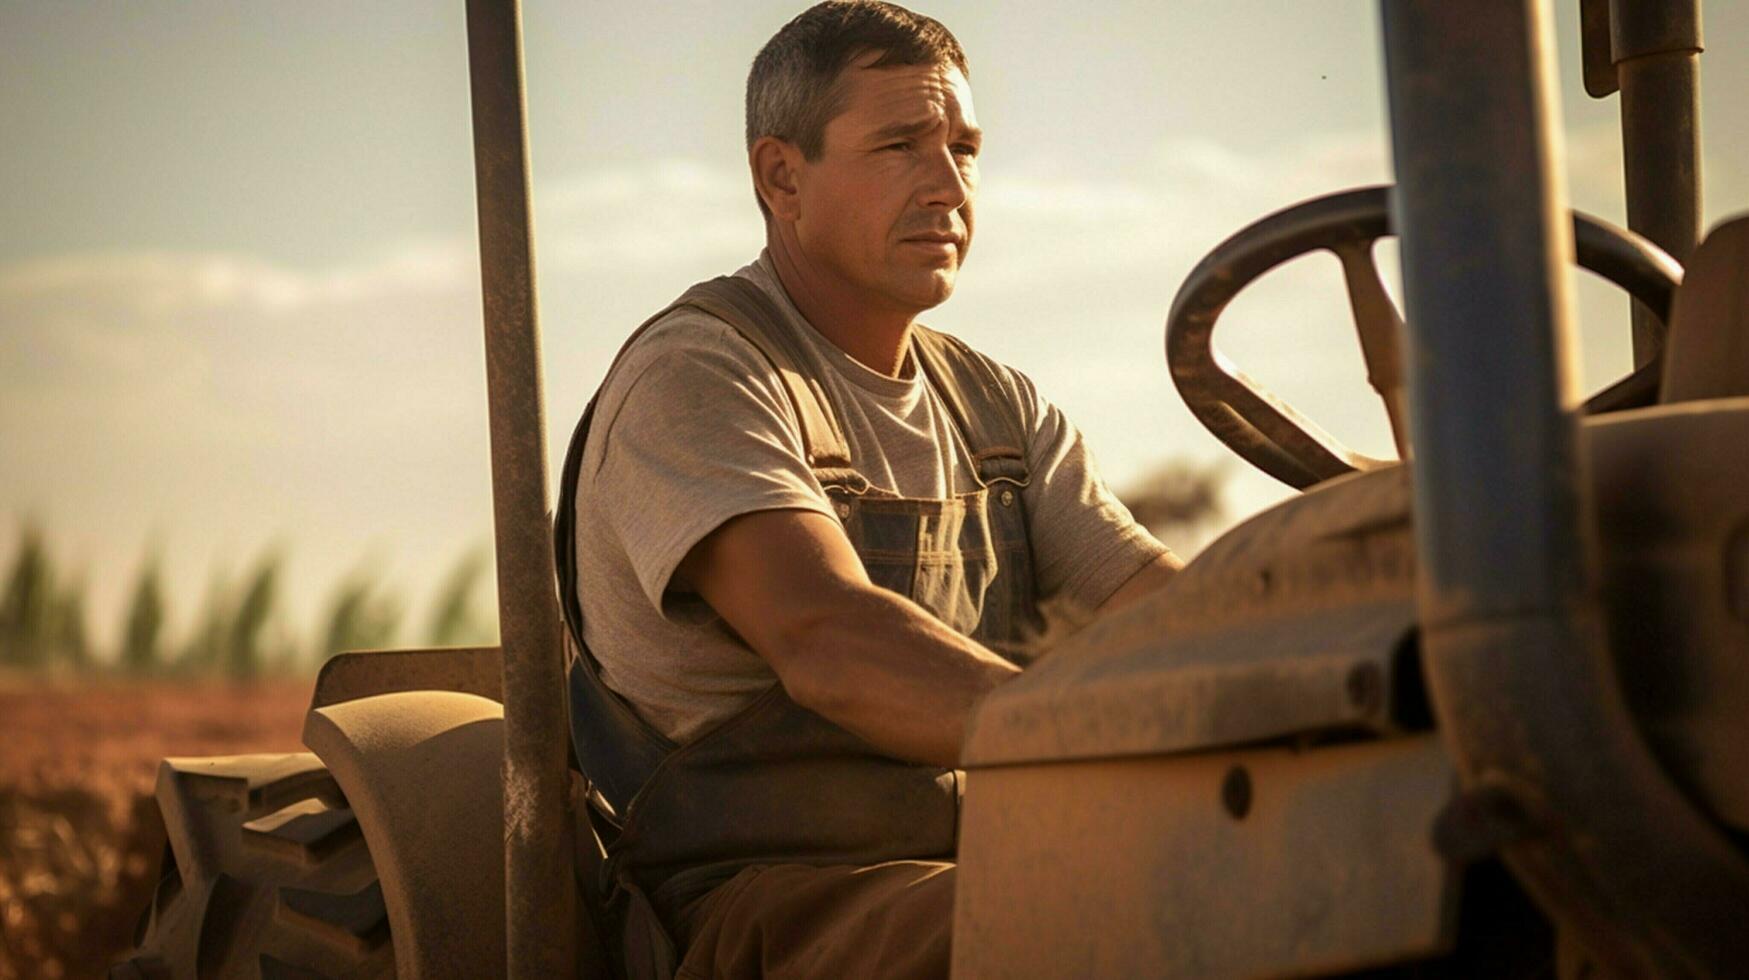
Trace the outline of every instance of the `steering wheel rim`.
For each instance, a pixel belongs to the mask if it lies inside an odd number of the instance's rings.
[[[1392,185],[1376,185],[1322,196],[1279,210],[1243,228],[1210,251],[1188,275],[1172,303],[1166,324],[1165,353],[1174,383],[1192,413],[1215,436],[1257,468],[1300,490],[1333,477],[1393,463],[1354,452],[1242,372],[1213,345],[1213,330],[1226,305],[1251,282],[1285,262],[1319,249],[1337,253],[1346,264],[1362,252],[1376,282],[1377,273],[1371,257],[1373,243],[1394,233],[1389,203]],[[1671,300],[1683,274],[1679,264],[1651,242],[1630,231],[1577,211],[1573,212],[1576,263],[1621,287],[1667,324]],[[1588,401],[1589,412],[1649,404],[1656,393],[1658,361],[1654,360]]]

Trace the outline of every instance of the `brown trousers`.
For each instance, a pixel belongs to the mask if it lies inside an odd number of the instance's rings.
[[[954,864],[936,861],[895,861],[875,865],[822,867],[792,864],[749,867],[684,910],[680,926],[689,940],[677,980],[737,980],[759,978],[829,978],[883,980],[939,979],[948,977],[953,905]]]

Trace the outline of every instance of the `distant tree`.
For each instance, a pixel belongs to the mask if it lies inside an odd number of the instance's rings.
[[[234,611],[233,592],[228,573],[221,569],[214,569],[203,603],[192,624],[176,662],[177,669],[193,671],[205,671],[217,668],[223,661],[227,641],[232,632],[232,620]]]
[[[81,668],[89,665],[91,653],[85,603],[86,581],[81,575],[74,578],[68,585],[57,592],[53,610],[50,645],[50,656],[72,667]]]
[[[0,597],[0,663],[31,668],[57,664],[79,667],[86,665],[91,655],[86,615],[84,576],[73,576],[63,587],[40,528],[28,523],[21,528],[19,548]]]
[[[1198,534],[1225,520],[1227,516],[1225,493],[1229,472],[1224,460],[1204,465],[1185,459],[1173,459],[1162,463],[1120,496],[1136,520],[1162,539],[1167,541]]]
[[[486,645],[496,642],[497,626],[479,611],[476,596],[488,567],[489,553],[482,544],[464,550],[440,584],[426,628],[425,639],[432,646]]]
[[[322,642],[317,654],[321,660],[348,650],[377,649],[391,645],[399,627],[404,611],[403,605],[397,596],[384,592],[370,574],[361,570],[348,574],[335,589],[324,628],[321,632]]]
[[[53,567],[40,530],[36,525],[28,523],[21,528],[20,543],[7,578],[4,593],[0,595],[0,663],[18,666],[37,666],[45,661],[50,651],[50,637],[56,615]]]
[[[121,632],[120,664],[126,669],[138,672],[149,672],[160,667],[162,654],[162,633],[165,620],[165,603],[162,584],[161,562],[157,554],[150,554],[142,564],[125,615]]]
[[[269,631],[269,640],[265,642],[263,648],[268,654],[263,661],[263,671],[279,674],[299,673],[308,666],[301,637],[283,617],[279,617]]]
[[[283,555],[278,550],[271,550],[258,561],[233,609],[226,619],[227,634],[223,658],[225,671],[235,677],[251,677],[260,672],[263,661],[262,639],[264,630],[274,613],[277,602]]]

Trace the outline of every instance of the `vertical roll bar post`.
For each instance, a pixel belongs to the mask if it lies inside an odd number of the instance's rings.
[[[505,857],[507,976],[520,980],[573,976],[575,971],[576,892],[569,827],[561,639],[549,522],[543,386],[535,284],[520,9],[519,0],[467,0],[467,21],[489,407],[497,583],[503,660]]]
[[[1700,0],[1581,0],[1585,88],[1591,96],[1601,99],[1619,90],[1628,227],[1654,241],[1677,261],[1686,264],[1701,236],[1700,57],[1704,48]],[[1664,326],[1637,302],[1633,307],[1633,347],[1636,368],[1650,361],[1662,347]]]
[[[1573,300],[1567,266],[1572,254],[1555,105],[1548,0],[1381,0],[1405,297],[1414,460],[1412,470],[1423,664],[1444,740],[1458,765],[1467,804],[1491,815],[1495,846],[1538,901],[1589,954],[1625,976],[1730,976],[1749,960],[1749,931],[1725,926],[1749,916],[1749,865],[1718,828],[1681,794],[1647,750],[1621,697],[1596,597],[1597,551],[1570,359]]]

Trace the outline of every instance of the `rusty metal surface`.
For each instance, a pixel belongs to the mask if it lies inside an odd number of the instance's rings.
[[[357,651],[338,654],[324,663],[317,677],[310,707],[314,709],[362,697],[403,691],[434,690],[473,694],[501,702],[502,672],[500,649],[496,647],[476,648],[457,647],[415,650]]]
[[[1435,955],[1449,946],[1455,929],[1456,873],[1434,850],[1432,827],[1455,790],[1455,777],[1435,736],[1297,751],[1288,748],[971,770],[963,809],[953,948],[955,978],[1274,977],[1333,972]]]
[[[1370,378],[1384,400],[1400,449],[1402,438],[1401,374],[1391,364],[1398,351],[1387,339],[1402,322],[1380,284],[1372,243],[1394,232],[1389,186],[1377,186],[1335,193],[1300,203],[1264,217],[1220,243],[1193,269],[1173,300],[1166,327],[1166,354],[1173,381],[1193,414],[1223,442],[1254,465],[1283,482],[1300,489],[1353,471],[1374,469],[1388,462],[1353,452],[1239,370],[1212,344],[1213,332],[1221,312],[1244,287],[1268,271],[1296,257],[1321,249],[1333,250],[1342,264]],[[1663,321],[1682,267],[1649,241],[1593,216],[1573,213],[1573,254],[1579,264],[1620,286]],[[1657,371],[1648,371],[1636,379],[1656,385]],[[1618,398],[1607,407],[1622,407]]]
[[[967,766],[1014,764],[1054,758],[1107,758],[1242,744],[1295,734],[1344,729],[1387,730],[1391,724],[1389,698],[1397,663],[1394,656],[1411,633],[1413,608],[1406,595],[1400,600],[1281,616],[1186,637],[1168,628],[1169,618],[1128,617],[1125,626],[1168,638],[1155,645],[1126,644],[1117,630],[1103,630],[1087,643],[1109,642],[1128,656],[1084,656],[1081,642],[1027,674],[1039,678],[1010,693],[1019,680],[1005,687],[971,725],[962,758]]]
[[[1690,272],[1673,310],[1670,336],[1664,358],[1661,398],[1666,402],[1749,395],[1749,216],[1740,216],[1720,224],[1708,236],[1690,260]]]
[[[543,391],[535,287],[519,2],[515,0],[468,0],[467,19],[490,420],[494,521],[505,705],[504,830],[509,976],[519,978],[566,976],[575,970],[572,820],[568,811],[567,732],[560,628],[550,536]]]
[[[986,698],[972,721],[963,760],[974,767],[1099,758],[1221,747],[1335,730],[1392,732],[1421,715],[1412,663],[1414,560],[1404,471],[1394,468],[1331,482],[1251,519],[1215,542],[1168,589],[1075,634],[1042,661]],[[1665,770],[1718,820],[1749,831],[1749,777],[1740,748],[1749,740],[1749,600],[1749,455],[1734,450],[1749,443],[1749,398],[1655,408],[1590,419],[1583,428],[1600,525],[1601,589],[1609,637],[1632,711]]]
[[[1413,553],[1408,531],[1406,479],[1398,467],[1332,482],[1255,517],[1212,544],[1165,589],[1078,632],[1030,669],[985,697],[969,726],[962,760],[972,766],[1149,754],[1245,743],[1291,734],[1334,729],[1390,730],[1395,725],[1398,658],[1413,628]]]
[[[1737,848],[1678,790],[1639,737],[1622,697],[1597,602],[1598,551],[1571,401],[1571,293],[1558,267],[1570,252],[1558,145],[1549,135],[1554,120],[1548,7],[1544,1],[1455,5],[1426,0],[1381,3],[1412,361],[1410,377],[1423,660],[1441,729],[1468,790],[1507,795],[1533,828],[1504,850],[1510,866],[1547,911],[1607,969],[1629,974],[1728,976],[1749,961],[1749,934],[1735,927],[1749,911],[1749,870]]]
[[[497,769],[503,754],[502,710],[497,703],[474,695],[434,691],[417,691],[378,695],[315,709],[305,718],[304,741],[325,763],[357,817],[376,869],[394,943],[397,975],[403,978],[476,978],[502,975],[506,940],[501,928],[505,905],[502,835],[502,788]]]

